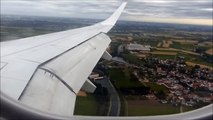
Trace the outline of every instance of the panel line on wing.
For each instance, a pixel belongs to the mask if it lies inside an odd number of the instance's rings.
[[[71,87],[59,76],[55,73],[50,70],[49,70],[45,68],[41,68],[43,67],[39,68],[40,69],[44,70],[44,71],[49,73],[55,77],[59,80],[72,92],[76,95],[76,94],[72,87]]]
[[[30,62],[41,64],[40,62],[27,59],[21,58],[19,58],[25,61]]]
[[[8,63],[6,62],[1,61],[1,63],[0,70],[4,68]]]
[[[98,33],[91,37],[80,43],[75,46],[74,46],[71,48],[56,56],[40,64],[39,66],[42,66],[47,63],[57,58],[66,53],[75,48],[88,41],[92,38],[93,38],[98,35],[102,33],[101,31],[100,33]]]

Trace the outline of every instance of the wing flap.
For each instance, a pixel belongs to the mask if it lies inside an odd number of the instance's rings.
[[[16,59],[8,61],[8,65],[7,63],[1,70],[1,91],[8,95],[9,96],[15,99],[18,99],[28,82],[36,69],[38,65],[38,63],[31,62],[23,60]]]
[[[21,98],[20,97],[20,102],[33,108],[46,112],[54,113],[54,114],[70,116],[73,114],[75,105],[75,101],[76,95],[69,90],[69,89],[65,87],[63,83],[61,83],[57,78],[50,76],[52,75],[40,69],[39,68],[33,77],[33,78],[25,90]]]
[[[67,112],[69,113],[68,115],[72,115],[73,113],[75,102],[75,95],[81,88],[87,79],[92,70],[99,60],[111,41],[109,37],[103,33],[101,33],[75,48],[63,54],[41,66],[38,67],[38,69],[28,85],[20,98],[20,101],[30,106],[41,110],[50,111],[54,111],[55,114],[59,114],[67,115]],[[65,93],[61,89],[63,82],[66,82],[63,86],[63,90],[67,89],[71,95],[65,96],[60,94]],[[72,103],[67,110],[63,108],[64,104],[70,104],[71,101]],[[58,98],[63,98],[63,105],[59,99]],[[72,89],[73,90],[69,90],[69,87]],[[72,101],[70,97],[72,97]]]
[[[92,38],[91,39],[72,50],[49,62],[43,66],[41,66],[47,69],[48,69],[56,74],[62,78],[65,82],[73,88],[76,93],[78,92],[83,84],[102,55],[108,46],[111,41],[109,37],[102,33]],[[80,74],[75,74],[78,73]]]

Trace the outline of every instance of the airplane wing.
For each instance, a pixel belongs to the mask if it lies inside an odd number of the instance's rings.
[[[48,111],[52,113],[71,116],[74,110],[76,94],[85,83],[94,91],[94,86],[87,79],[96,64],[101,57],[108,59],[110,58],[109,54],[105,51],[111,41],[109,37],[105,34],[113,27],[127,3],[122,3],[120,7],[107,19],[104,21],[91,26],[49,34],[15,40],[3,42],[1,42],[1,92],[12,98],[32,107],[44,111]]]

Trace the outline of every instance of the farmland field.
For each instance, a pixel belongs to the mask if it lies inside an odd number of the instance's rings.
[[[180,112],[180,108],[178,107],[167,104],[162,104],[155,100],[128,100],[128,116],[143,116],[156,115],[173,114],[178,113]]]
[[[189,61],[185,63],[190,66],[192,66],[198,65],[202,68],[208,68],[212,70],[213,69],[213,65],[211,63],[209,66],[201,64],[190,62]]]
[[[132,80],[130,74],[131,73],[127,70],[111,69],[109,72],[110,78],[114,83],[117,88],[121,88],[121,87],[125,88],[126,87],[140,87],[145,86],[138,81]]]
[[[213,55],[213,48],[209,49],[205,52],[208,53],[206,54]]]
[[[151,54],[156,55],[176,55],[178,53],[174,52],[167,52],[155,51],[156,52],[151,52]]]
[[[98,107],[98,103],[96,101],[95,97],[92,95],[89,94],[85,97],[80,96],[76,97],[75,109],[74,114],[75,115],[85,115],[96,116],[97,114]]]

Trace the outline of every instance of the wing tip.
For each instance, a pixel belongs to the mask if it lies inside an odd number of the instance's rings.
[[[122,3],[116,11],[107,19],[100,23],[103,25],[114,26],[121,14],[125,7],[127,3],[128,2],[122,2]]]

